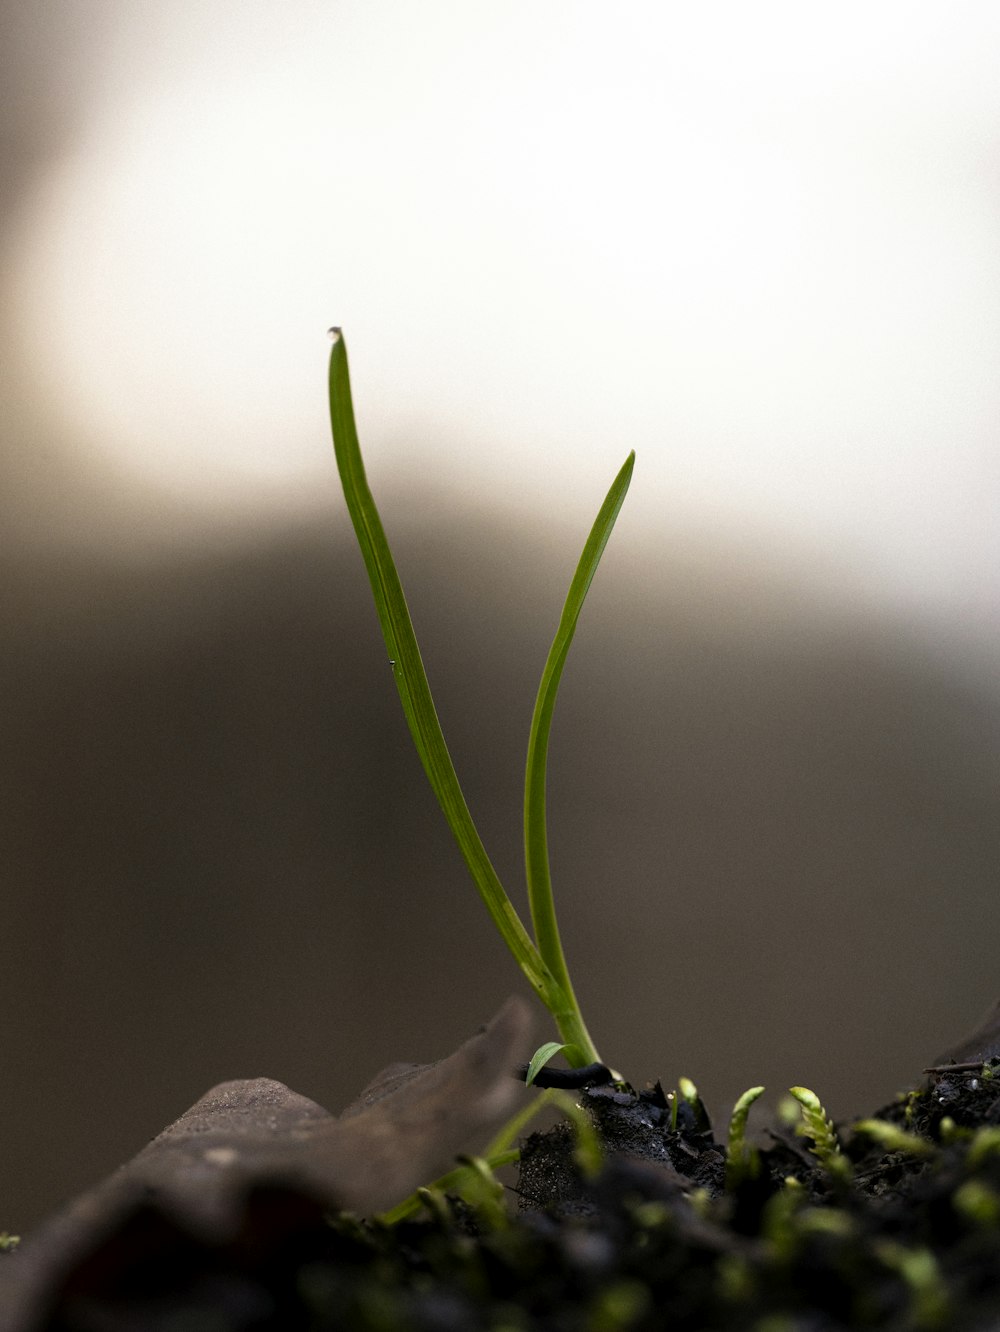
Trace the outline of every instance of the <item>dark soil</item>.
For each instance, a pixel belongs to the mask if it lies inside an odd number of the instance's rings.
[[[900,1138],[903,1149],[886,1150],[865,1133],[841,1130],[841,1165],[818,1162],[809,1139],[786,1127],[774,1131],[759,1155],[759,1170],[726,1187],[726,1154],[697,1101],[674,1103],[657,1087],[637,1094],[599,1086],[578,1093],[606,1144],[605,1164],[590,1180],[576,1166],[576,1140],[567,1123],[528,1139],[523,1150],[515,1206],[505,1220],[450,1199],[431,1197],[419,1218],[390,1227],[327,1212],[322,1200],[302,1184],[255,1186],[241,1204],[239,1223],[226,1238],[209,1242],[152,1204],[139,1201],[64,1274],[36,1328],[60,1332],[252,1332],[274,1329],[447,1332],[469,1329],[610,1332],[615,1329],[753,1329],[757,1332],[825,1332],[836,1329],[1000,1329],[1000,1060],[931,1074],[924,1085],[880,1112],[878,1118],[927,1144]]]

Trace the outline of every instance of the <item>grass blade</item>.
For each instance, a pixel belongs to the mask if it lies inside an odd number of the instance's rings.
[[[566,1044],[555,1041],[551,1041],[542,1045],[533,1055],[528,1065],[525,1077],[526,1086],[530,1087],[541,1070],[556,1054],[566,1050]]]
[[[526,870],[530,908],[537,947],[542,958],[569,1000],[575,1026],[571,1033],[562,1022],[560,1029],[574,1048],[566,1050],[567,1058],[578,1067],[600,1059],[583,1023],[570,980],[557,927],[548,855],[546,820],[546,782],[548,743],[554,706],[565,662],[575,633],[582,607],[630,484],[636,454],[632,451],[616,476],[593,525],[578,563],[541,679],[531,724],[525,780],[524,829]]]
[[[336,458],[347,505],[371,584],[377,612],[406,719],[424,769],[487,909],[529,982],[554,1015],[566,1007],[566,997],[543,961],[502,886],[478,834],[464,798],[440,726],[402,588],[387,539],[366,478],[355,425],[346,348],[340,330],[330,330],[333,341],[329,372],[330,412]]]

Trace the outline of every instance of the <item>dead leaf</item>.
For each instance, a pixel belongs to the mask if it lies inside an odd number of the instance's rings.
[[[37,1321],[52,1292],[71,1281],[74,1270],[92,1263],[106,1237],[120,1241],[123,1222],[140,1218],[147,1231],[156,1212],[195,1241],[218,1245],[230,1242],[244,1223],[249,1199],[266,1195],[303,1197],[328,1210],[351,1210],[365,1215],[385,1210],[451,1168],[458,1153],[481,1145],[528,1093],[512,1074],[527,1052],[531,1021],[526,1003],[511,997],[493,1020],[446,1058],[428,1065],[392,1065],[385,1069],[338,1118],[314,1102],[267,1078],[231,1081],[216,1086],[115,1173],[55,1216],[0,1264],[0,1325],[8,1332],[28,1332],[46,1324]]]

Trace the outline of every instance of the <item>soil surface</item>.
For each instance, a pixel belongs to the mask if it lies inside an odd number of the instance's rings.
[[[639,1092],[612,1083],[575,1092],[604,1144],[600,1168],[583,1168],[578,1135],[568,1122],[525,1141],[511,1207],[479,1206],[432,1191],[414,1216],[393,1226],[331,1209],[327,1175],[272,1167],[264,1174],[244,1173],[241,1186],[207,1210],[167,1196],[161,1147],[155,1184],[115,1194],[115,1203],[56,1252],[58,1231],[0,1257],[0,1282],[35,1270],[31,1296],[4,1325],[23,1332],[264,1332],[273,1329],[451,1332],[468,1329],[609,1332],[618,1329],[747,1329],[756,1332],[823,1332],[854,1328],[983,1330],[1000,1328],[1000,1070],[996,1009],[979,1032],[934,1066],[919,1084],[861,1125],[833,1127],[795,1105],[797,1121],[781,1122],[758,1149],[732,1150],[710,1123],[693,1087],[666,1095],[659,1083]],[[413,1104],[430,1107],[444,1085],[453,1096],[465,1071],[482,1091],[484,1061],[506,1060],[522,1034],[519,1015],[506,1010],[482,1034],[432,1070]],[[317,1121],[325,1141],[338,1131],[288,1093],[310,1155]],[[347,1119],[384,1114],[398,1087],[389,1080]],[[284,1141],[290,1122],[278,1111],[275,1132]],[[191,1160],[191,1133],[184,1131],[184,1160]],[[210,1153],[228,1150],[210,1136]],[[415,1077],[396,1071],[401,1086]]]

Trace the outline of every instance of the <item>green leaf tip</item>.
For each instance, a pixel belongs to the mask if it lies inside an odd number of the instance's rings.
[[[576,1136],[574,1159],[576,1164],[585,1178],[592,1179],[598,1175],[604,1162],[604,1149],[599,1135],[591,1116],[567,1091],[553,1089],[545,1093],[570,1121]]]
[[[679,1110],[682,1103],[687,1109],[689,1126],[696,1132],[710,1131],[711,1127],[709,1116],[695,1084],[688,1077],[682,1076],[678,1078],[676,1095],[671,1107],[671,1129],[677,1129],[679,1125]]]
[[[823,1166],[834,1175],[847,1178],[851,1173],[850,1164],[842,1154],[839,1141],[833,1121],[828,1117],[817,1095],[808,1088],[797,1086],[789,1089],[790,1094],[801,1106],[802,1122],[797,1129],[798,1135],[812,1140],[812,1152]]]
[[[914,1156],[924,1156],[932,1154],[935,1150],[935,1145],[927,1139],[905,1130],[891,1122],[874,1118],[866,1118],[853,1123],[853,1131],[870,1137],[887,1152],[899,1152]]]
[[[726,1186],[731,1189],[747,1178],[755,1178],[759,1172],[759,1154],[746,1141],[746,1127],[751,1107],[765,1090],[763,1086],[756,1086],[745,1091],[735,1103],[729,1125],[726,1167]]]
[[[525,1080],[527,1086],[531,1086],[541,1069],[547,1065],[555,1055],[568,1049],[567,1044],[554,1041],[549,1041],[538,1048],[529,1062]]]

